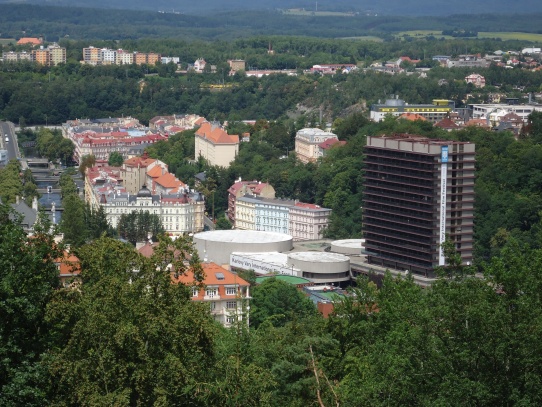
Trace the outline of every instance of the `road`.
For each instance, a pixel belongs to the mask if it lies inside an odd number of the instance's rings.
[[[0,127],[1,139],[0,144],[2,148],[8,151],[8,161],[12,159],[20,158],[19,150],[17,144],[17,140],[14,127],[12,123],[8,122],[0,122]],[[8,137],[8,142],[5,141],[7,135]]]

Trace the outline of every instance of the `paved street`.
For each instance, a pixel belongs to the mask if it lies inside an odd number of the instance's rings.
[[[8,161],[12,159],[20,157],[19,151],[17,145],[17,141],[15,132],[14,128],[12,124],[8,122],[0,122],[0,127],[1,139],[0,144],[2,148],[8,151]],[[6,134],[8,138],[8,142],[6,142]]]

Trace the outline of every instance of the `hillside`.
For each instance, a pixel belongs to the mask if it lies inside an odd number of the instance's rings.
[[[451,2],[447,0],[414,0],[406,2],[401,0],[389,0],[385,2],[381,2],[374,0],[321,0],[317,1],[299,0],[276,0],[272,1],[254,0],[248,2],[244,0],[204,0],[196,2],[185,0],[157,0],[150,2],[143,0],[94,0],[90,1],[78,0],[0,0],[0,3],[20,3],[47,5],[93,7],[100,8],[132,9],[177,12],[184,14],[205,14],[210,12],[238,10],[267,10],[301,8],[312,11],[316,8],[320,11],[349,11],[382,15],[421,16],[433,15],[438,16],[450,15],[459,13],[478,14],[496,11],[501,14],[526,12],[533,13],[542,12],[542,2],[535,0],[520,0],[513,2],[502,0],[484,0],[477,2],[462,0]]]

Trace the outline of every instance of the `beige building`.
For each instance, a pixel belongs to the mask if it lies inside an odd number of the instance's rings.
[[[245,71],[246,69],[246,64],[245,60],[229,60],[227,61],[230,67],[232,73],[233,71],[234,73],[241,70]]]
[[[256,230],[256,199],[246,199],[243,197],[237,200],[235,208],[235,228],[245,230]]]
[[[221,127],[205,121],[195,133],[195,158],[201,157],[208,161],[210,165],[214,165],[224,167],[228,167],[232,161],[234,161],[239,151],[239,135],[228,135],[226,131]]]
[[[228,190],[228,203],[227,216],[234,226],[236,225],[236,205],[237,199],[243,197],[248,194],[255,197],[270,198],[275,198],[275,191],[272,185],[258,181],[242,181],[240,177]]]
[[[51,64],[55,66],[62,63],[66,63],[66,48],[58,46],[59,45],[55,45],[53,46],[49,46],[49,50],[51,55]]]
[[[137,194],[140,189],[146,184],[150,186],[150,184],[148,184],[147,173],[155,168],[163,170],[163,173],[167,173],[167,165],[159,160],[153,159],[148,157],[147,153],[145,153],[140,157],[135,157],[124,161],[121,171],[122,180],[127,192],[133,194]]]
[[[297,132],[295,140],[295,149],[296,157],[303,163],[315,162],[320,155],[319,144],[330,139],[338,140],[337,136],[332,133],[324,131],[318,128],[304,128]]]
[[[327,208],[322,208],[317,205],[298,202],[289,210],[289,219],[290,235],[292,235],[294,241],[305,240],[314,240],[321,239],[325,230],[328,226],[330,222],[330,217],[332,210]]]

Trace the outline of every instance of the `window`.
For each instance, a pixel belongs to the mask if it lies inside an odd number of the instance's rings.
[[[237,305],[237,302],[235,301],[227,301],[226,306],[227,309],[235,309]]]
[[[226,295],[236,295],[237,292],[236,287],[226,287]]]
[[[200,291],[196,288],[192,288],[192,297],[197,297],[199,292]]]
[[[206,290],[206,296],[210,297],[214,297],[217,296],[217,288],[209,288],[209,286]]]
[[[216,308],[216,302],[210,302],[210,311],[214,311]]]
[[[228,316],[226,317],[226,321],[228,324],[232,324],[234,323],[236,318],[234,317],[236,316]]]

